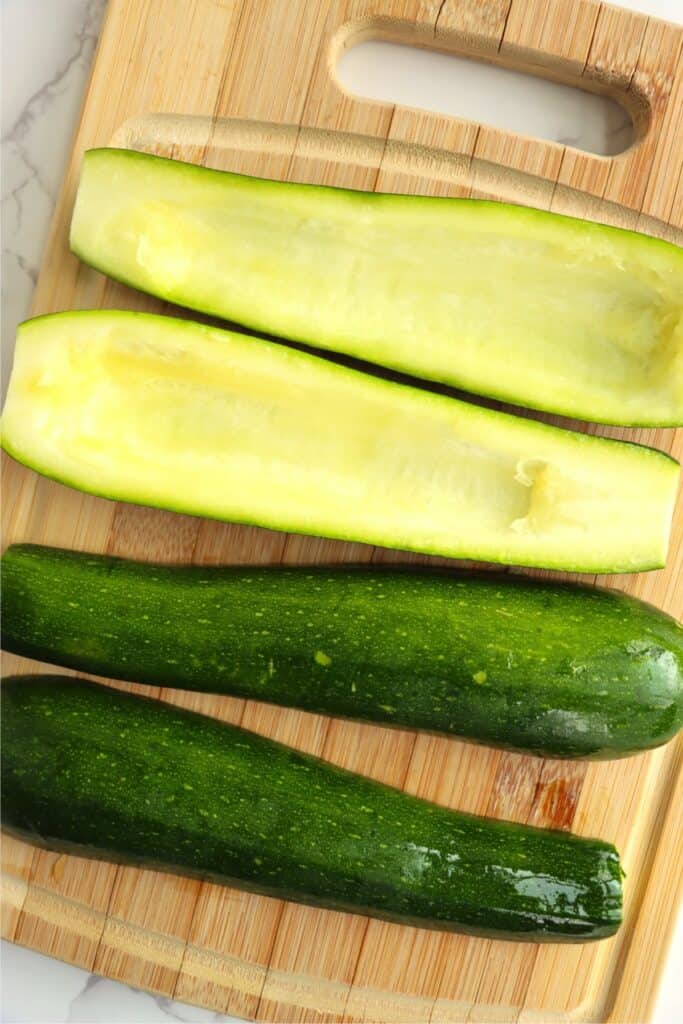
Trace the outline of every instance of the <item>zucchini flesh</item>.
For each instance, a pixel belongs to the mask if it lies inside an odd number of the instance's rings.
[[[51,677],[13,677],[2,685],[2,823],[10,831],[53,848],[180,871],[275,896],[422,926],[531,940],[580,941],[613,934],[621,921],[621,872],[617,853],[612,845],[567,834],[465,815],[420,800],[238,728],[165,704],[80,680]]]
[[[154,685],[229,694],[319,712],[454,735],[546,756],[607,758],[621,756],[665,742],[683,726],[683,627],[650,606],[615,592],[520,579],[395,570],[172,567],[29,545],[10,546],[2,558],[3,597],[2,644],[9,651],[83,671]]]
[[[81,259],[107,274],[164,299],[255,328],[514,403],[591,420],[630,425],[673,425],[683,423],[683,251],[678,246],[636,233],[527,208],[485,201],[375,194],[250,178],[126,150],[102,149],[86,152],[71,230],[71,248]]]
[[[632,571],[664,564],[678,477],[678,464],[655,450],[563,430],[380,379],[275,344],[181,320],[128,312],[82,311],[36,318],[21,325],[3,421],[3,445],[11,455],[42,473],[97,495],[211,517],[456,557],[596,572]]]

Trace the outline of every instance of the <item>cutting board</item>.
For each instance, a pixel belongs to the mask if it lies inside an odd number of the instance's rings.
[[[35,296],[35,313],[80,307],[167,308],[80,265],[67,251],[68,226],[83,149],[112,143],[262,176],[378,190],[504,199],[646,230],[682,242],[683,99],[682,29],[587,0],[111,0]],[[3,844],[4,936],[25,945],[127,983],[229,1013],[275,1021],[476,1021],[645,1020],[650,1011],[671,930],[681,883],[683,787],[680,780],[683,743],[617,763],[580,764],[531,758],[434,737],[355,724],[230,699],[161,691],[162,698],[230,720],[448,806],[603,837],[619,846],[627,872],[625,922],[616,938],[587,946],[539,946],[443,934],[290,904],[181,878],[44,852],[6,837]],[[336,83],[333,67],[342,49],[362,37],[388,38],[456,51],[610,94],[624,104],[634,118],[636,141],[628,152],[608,159],[467,122],[350,97]],[[61,486],[5,459],[4,541],[27,540],[149,559],[200,563],[437,562],[360,545],[293,536],[107,502]],[[667,570],[601,581],[682,614],[683,514],[680,500]],[[623,430],[573,424],[576,428],[642,441],[683,457],[683,437],[670,430]],[[35,663],[7,656],[4,671],[35,670]]]

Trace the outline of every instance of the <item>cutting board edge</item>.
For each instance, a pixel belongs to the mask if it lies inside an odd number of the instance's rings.
[[[53,219],[51,231],[51,236],[60,236],[63,231],[65,222],[63,218],[60,223],[58,216],[60,209],[63,211],[68,208],[69,204],[66,197],[69,195],[69,175],[71,179],[70,183],[71,195],[75,184],[75,176],[77,163],[80,158],[80,153],[84,147],[80,145],[83,126],[83,118],[82,118],[77,132],[69,170],[58,209]],[[653,991],[655,983],[654,976],[651,976],[648,983],[643,989],[640,994],[634,997],[635,1002],[630,1002],[626,998],[623,1002],[619,1002],[619,991],[616,995],[616,1001],[613,1005],[612,1012],[614,1014],[614,1007],[623,1008],[624,1013],[636,1012],[632,1007],[646,1005],[651,1006],[654,996]],[[660,950],[659,957],[657,964],[657,970],[654,974],[660,973],[663,966],[663,952],[661,952],[661,942],[659,942],[658,949]],[[86,103],[84,106],[84,110],[90,95],[92,83],[97,65],[98,64],[94,63],[90,84],[86,93]],[[109,7],[108,19],[107,26],[113,19],[113,10],[116,3],[112,0]],[[631,970],[628,960],[626,964],[625,970],[631,971],[634,978],[638,977],[638,971],[635,964]],[[641,1017],[637,1017],[630,1018],[628,1016],[619,1017],[620,1020],[637,1019],[640,1021]],[[54,241],[47,240],[46,251],[49,251]],[[98,49],[98,53],[102,50],[103,36],[100,41],[100,45]],[[34,308],[38,306],[38,293],[37,291]],[[579,1009],[583,1013],[585,1009],[585,1002]],[[562,1014],[557,1019],[566,1019],[566,1015]],[[152,990],[153,985],[147,984],[146,987]],[[524,1013],[519,1020],[525,1020]],[[544,1020],[551,1019],[545,1014]],[[619,984],[623,986],[623,976]],[[670,937],[670,926],[667,933]],[[653,882],[651,877],[648,882]],[[605,8],[608,5],[600,5]],[[667,26],[670,28],[676,28],[673,26]],[[647,963],[652,964],[651,959]],[[533,1018],[529,1017],[527,1019],[531,1020]],[[637,918],[640,922],[641,917]]]

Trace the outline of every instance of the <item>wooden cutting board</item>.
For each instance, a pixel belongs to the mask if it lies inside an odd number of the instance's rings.
[[[683,238],[683,78],[681,29],[589,0],[111,0],[36,294],[35,312],[98,306],[157,310],[162,306],[80,265],[67,251],[68,226],[83,149],[113,143],[265,176],[389,191],[501,198]],[[681,884],[683,789],[680,772],[683,743],[621,762],[588,765],[548,761],[234,700],[164,691],[163,698],[236,722],[449,806],[603,837],[618,844],[627,871],[625,924],[615,939],[587,946],[538,946],[442,934],[289,904],[171,876],[47,853],[4,838],[4,935],[22,944],[129,983],[231,1013],[268,1020],[470,1021],[643,1020],[649,1015],[675,914]],[[466,122],[351,98],[336,83],[332,67],[341,49],[364,35],[391,38],[467,53],[614,95],[633,114],[638,141],[627,153],[608,159]],[[109,502],[69,490],[5,459],[4,541],[29,540],[143,558],[202,563],[425,562],[430,560],[372,548],[222,524]],[[667,570],[603,580],[682,615],[683,513],[680,500]],[[683,437],[670,431],[575,427],[642,441],[683,456]],[[5,672],[36,668],[26,660],[6,657]]]

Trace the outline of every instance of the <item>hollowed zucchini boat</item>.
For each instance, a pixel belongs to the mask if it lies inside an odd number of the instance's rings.
[[[86,152],[71,230],[71,247],[80,258],[111,276],[164,299],[275,334],[514,403],[596,421],[636,425],[683,424],[683,248],[640,234],[532,209],[486,201],[378,194],[271,181],[216,171],[127,150],[101,149]]]
[[[86,311],[40,317],[21,325],[2,426],[4,447],[14,457],[42,473],[83,490],[107,497],[216,518],[455,557],[593,572],[636,571],[664,564],[679,469],[677,462],[653,449],[567,431],[373,377],[282,346],[182,320],[128,312]]]

